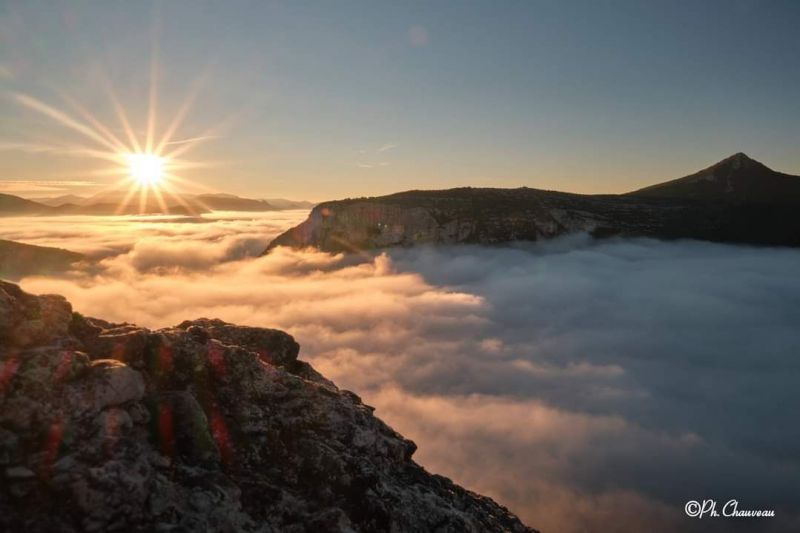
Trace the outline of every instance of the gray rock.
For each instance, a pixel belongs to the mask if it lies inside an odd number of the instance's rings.
[[[63,297],[55,295],[34,296],[24,292],[16,285],[6,282],[0,281],[0,355],[16,348],[22,348],[33,345],[45,345],[66,336],[72,317],[72,307]]]
[[[29,469],[23,466],[8,467],[5,472],[5,477],[8,479],[27,479],[35,477],[35,473]]]
[[[127,402],[140,400],[144,397],[145,387],[142,375],[119,361],[109,359],[107,360],[96,360],[92,362],[90,371],[87,377],[88,384],[88,393],[94,397],[88,402],[96,409],[102,409],[106,407],[120,405]]]
[[[299,347],[291,336],[276,330],[240,327],[215,320],[197,320],[156,331],[63,314],[69,304],[57,297],[38,298],[4,283],[0,296],[0,326],[17,344],[2,354],[4,382],[0,388],[0,463],[4,468],[4,483],[0,485],[0,530],[42,532],[108,531],[310,532],[437,531],[444,532],[531,531],[506,509],[439,476],[429,474],[411,459],[417,447],[374,416],[355,394],[340,390],[297,358]],[[9,324],[29,332],[16,337]],[[51,326],[46,335],[37,322]]]

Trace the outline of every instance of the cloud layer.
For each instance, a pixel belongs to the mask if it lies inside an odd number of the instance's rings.
[[[687,499],[739,499],[741,508],[778,508],[778,520],[737,524],[750,530],[797,526],[797,500],[800,492],[800,430],[797,425],[800,330],[800,251],[738,247],[695,242],[605,241],[574,237],[539,245],[490,248],[473,247],[419,248],[353,257],[280,249],[265,258],[252,258],[271,237],[303,215],[294,213],[216,215],[191,222],[89,219],[80,224],[56,224],[10,218],[0,236],[87,252],[104,258],[95,272],[74,272],[64,278],[28,278],[21,283],[28,291],[64,293],[85,314],[157,327],[200,316],[285,329],[298,337],[304,357],[335,382],[362,395],[385,421],[421,445],[416,458],[425,466],[504,503],[532,525],[546,531],[610,531],[732,528],[735,522],[692,522],[682,514]]]
[[[42,246],[58,247],[85,254],[94,259],[99,259],[129,252],[134,249],[142,264],[154,266],[158,263],[174,266],[169,259],[186,255],[188,261],[198,267],[208,267],[217,263],[261,253],[275,236],[304,219],[308,210],[287,210],[285,211],[248,213],[232,212],[217,212],[199,217],[153,216],[103,216],[3,217],[0,229],[0,238]],[[160,252],[164,260],[153,260],[150,254],[154,251]],[[187,247],[185,255],[177,252],[183,247]]]

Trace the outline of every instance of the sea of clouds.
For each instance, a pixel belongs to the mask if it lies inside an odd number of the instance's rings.
[[[721,245],[688,241],[620,240],[596,241],[581,235],[544,243],[502,247],[462,246],[389,250],[381,253],[346,256],[284,249],[257,258],[272,237],[305,217],[302,210],[261,214],[218,213],[195,219],[103,217],[5,218],[0,237],[83,252],[100,261],[96,266],[55,278],[26,278],[21,283],[28,291],[63,293],[84,314],[153,327],[172,325],[193,317],[216,317],[240,324],[275,327],[291,332],[302,345],[301,356],[341,387],[353,390],[377,408],[376,414],[420,446],[415,458],[429,469],[498,500],[536,528],[553,532],[618,531],[732,530],[797,530],[800,495],[800,394],[800,250]],[[688,519],[682,511],[687,500],[739,500],[741,509],[775,508],[776,519]]]

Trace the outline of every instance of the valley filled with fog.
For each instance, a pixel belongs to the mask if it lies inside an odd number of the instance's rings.
[[[281,248],[259,258],[273,237],[306,218],[307,210],[255,213],[217,212],[197,217],[10,217],[4,219],[0,238],[84,253],[92,262],[59,277],[27,277],[20,282],[25,291],[64,294],[82,314],[159,328],[202,316],[241,324],[279,328],[293,334],[301,346],[301,357],[342,388],[358,392],[385,422],[418,444],[417,462],[474,490],[493,497],[528,522],[545,531],[584,531],[601,522],[606,530],[673,530],[684,526],[683,506],[687,499],[738,499],[746,509],[777,508],[778,519],[758,525],[780,529],[800,523],[789,511],[800,495],[800,429],[797,425],[800,330],[800,250],[734,246],[693,241],[593,240],[581,234],[547,242],[498,247],[458,246],[402,249],[348,256]]]

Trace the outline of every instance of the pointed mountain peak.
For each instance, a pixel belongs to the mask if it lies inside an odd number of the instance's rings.
[[[736,170],[757,165],[759,166],[763,166],[761,163],[751,158],[742,152],[738,152],[718,162],[701,172],[720,169]]]
[[[751,158],[742,152],[738,152],[696,173],[677,179],[647,187],[631,193],[640,196],[710,200],[730,202],[740,202],[781,203],[785,197],[796,197],[800,192],[800,182],[797,178],[774,171],[765,165]]]

